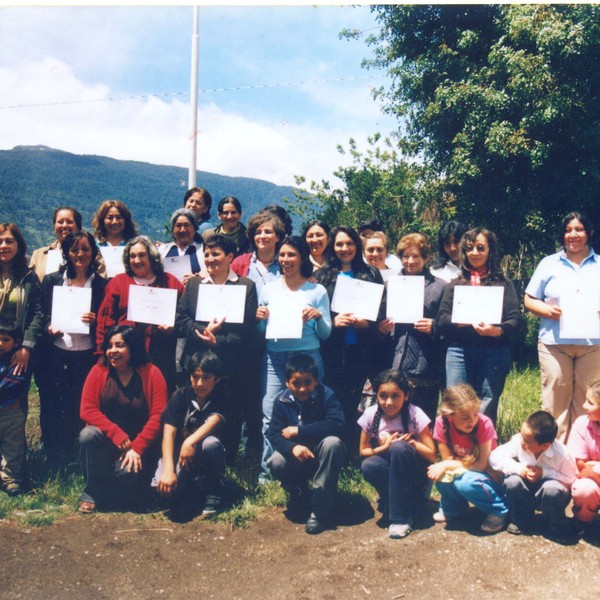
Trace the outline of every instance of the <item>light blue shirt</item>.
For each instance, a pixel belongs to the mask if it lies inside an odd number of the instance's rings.
[[[259,295],[264,285],[280,277],[281,274],[278,262],[275,260],[266,268],[257,260],[256,253],[253,253],[250,262],[247,277],[255,283],[256,287],[257,295]]]
[[[600,262],[596,253],[592,249],[586,258],[578,265],[568,260],[563,250],[555,254],[545,257],[538,265],[526,289],[526,293],[531,297],[542,300],[552,305],[560,306],[561,293],[581,289],[597,295],[600,305]],[[568,339],[560,337],[560,321],[542,317],[540,319],[539,338],[541,342],[547,345],[565,344],[582,345],[600,345],[600,339]]]

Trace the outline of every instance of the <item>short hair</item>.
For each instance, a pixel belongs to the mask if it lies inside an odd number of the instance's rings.
[[[475,244],[476,238],[480,235],[484,236],[488,245],[489,251],[487,262],[488,275],[494,279],[502,279],[503,275],[499,265],[497,245],[497,236],[491,231],[482,227],[477,227],[469,230],[464,234],[461,240],[460,251],[460,261],[464,279],[469,278],[471,269],[467,256],[467,244]]]
[[[57,218],[58,213],[63,210],[67,210],[71,212],[77,228],[78,230],[82,230],[82,216],[79,211],[72,207],[68,206],[60,206],[54,210],[52,222],[55,223]]]
[[[64,260],[65,261],[64,270],[66,270],[67,277],[72,279],[76,277],[76,271],[72,261],[71,260],[69,254],[70,249],[78,244],[82,239],[86,239],[90,245],[92,253],[91,261],[86,273],[89,278],[97,269],[97,265],[96,261],[100,252],[93,235],[91,233],[84,231],[70,232],[63,240],[61,243],[61,249]]]
[[[217,377],[221,377],[224,371],[222,362],[215,352],[209,350],[202,352],[197,352],[191,357],[188,368],[190,375],[199,369],[205,373],[214,375]]]
[[[124,219],[123,239],[127,241],[138,235],[137,226],[133,219],[130,211],[126,205],[121,200],[104,200],[95,214],[92,221],[92,225],[95,229],[96,238],[101,242],[105,242],[107,233],[104,223],[104,219],[111,208],[116,208]]]
[[[184,207],[190,197],[196,193],[201,194],[205,204],[207,210],[204,216],[205,220],[210,218],[210,209],[212,206],[212,197],[210,193],[206,189],[199,187],[193,187],[188,190],[184,196],[184,200],[183,205]]]
[[[227,196],[220,200],[218,207],[218,213],[222,213],[224,208],[225,204],[229,203],[233,204],[238,212],[242,215],[242,209],[240,201],[236,197],[232,196]]]
[[[274,204],[263,208],[262,211],[270,212],[274,214],[280,219],[283,224],[285,232],[285,235],[291,235],[293,231],[293,223],[291,218],[285,208],[279,205]]]
[[[397,245],[396,253],[400,258],[406,250],[411,247],[416,247],[424,261],[428,261],[430,256],[430,244],[426,235],[422,233],[410,233],[401,238]]]
[[[439,230],[437,240],[437,247],[438,257],[434,265],[435,268],[441,268],[448,262],[452,262],[450,257],[444,248],[444,245],[449,242],[452,237],[458,245],[460,244],[461,238],[467,230],[467,226],[459,220],[451,219],[442,225]]]
[[[146,248],[149,258],[153,275],[158,276],[164,274],[164,269],[158,249],[150,239],[149,237],[141,235],[133,238],[128,241],[123,252],[123,261],[127,275],[133,277],[133,272],[130,265],[130,253],[133,246],[137,244],[141,244]]]
[[[179,217],[183,217],[187,218],[194,228],[195,231],[197,231],[198,227],[196,215],[192,210],[184,207],[177,209],[171,214],[170,219],[170,229],[172,233],[176,222]]]
[[[13,263],[13,272],[19,276],[23,276],[28,270],[28,265],[26,256],[27,250],[27,245],[24,237],[15,223],[0,223],[0,234],[8,232],[14,237],[17,243],[17,251]]]
[[[302,232],[302,236],[305,240],[309,229],[311,229],[313,226],[317,226],[323,229],[329,240],[331,230],[328,224],[321,220],[317,219],[307,223]]]
[[[388,238],[385,233],[381,231],[373,232],[373,235],[361,240],[362,244],[363,250],[364,251],[369,240],[373,239],[377,239],[381,241],[387,253],[388,247]]]
[[[10,336],[16,344],[20,343],[22,340],[22,333],[17,323],[13,321],[8,321],[0,318],[0,335]]]
[[[592,384],[588,387],[587,394],[588,394],[593,398],[596,403],[600,405],[600,381],[599,381]]]
[[[564,236],[567,225],[574,219],[579,220],[584,228],[588,239],[588,247],[592,248],[592,241],[594,234],[593,224],[587,215],[580,211],[572,211],[565,215],[562,219],[558,236],[559,244],[564,248]]]
[[[536,442],[539,444],[551,443],[555,440],[558,433],[558,426],[556,421],[552,415],[549,412],[542,410],[535,412],[528,416],[525,422],[530,429]]]
[[[204,242],[204,251],[211,248],[220,248],[226,255],[231,254],[235,255],[237,248],[235,242],[228,236],[221,234],[213,234],[208,237]]]
[[[294,373],[310,373],[317,381],[319,377],[318,366],[314,358],[308,354],[302,353],[293,353],[289,358],[285,366],[285,380],[289,381]]]
[[[256,247],[254,239],[257,229],[266,223],[271,223],[278,240],[276,247],[276,251],[277,251],[282,240],[286,234],[286,230],[284,224],[275,212],[268,211],[264,209],[254,215],[249,219],[247,227],[247,236],[252,247],[256,252]]]
[[[310,258],[310,251],[307,243],[302,237],[294,235],[289,235],[282,240],[279,248],[279,252],[284,245],[292,246],[299,254],[301,261],[300,272],[303,277],[306,278],[310,277],[313,271],[313,267]]]
[[[383,225],[381,221],[377,219],[371,219],[364,221],[359,225],[358,230],[359,235],[363,233],[364,231],[369,229],[373,231],[373,232],[384,231]]]
[[[106,353],[112,338],[116,335],[122,335],[124,341],[129,349],[131,357],[130,360],[130,367],[136,368],[149,362],[144,344],[133,327],[126,325],[117,325],[110,328],[105,335],[101,348],[103,353],[103,365],[107,365]]]

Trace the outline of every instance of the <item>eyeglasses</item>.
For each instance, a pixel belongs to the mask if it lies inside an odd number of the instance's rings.
[[[470,253],[476,250],[481,253],[482,253],[488,250],[488,247],[482,244],[477,244],[479,245],[468,246],[467,245],[465,249],[467,253]]]

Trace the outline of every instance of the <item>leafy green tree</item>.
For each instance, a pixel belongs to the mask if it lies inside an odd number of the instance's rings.
[[[443,187],[455,200],[452,209],[468,223],[485,225],[497,232],[506,252],[513,254],[551,251],[555,248],[554,235],[561,216],[573,209],[585,209],[600,228],[600,68],[600,5],[527,5],[402,6],[388,5],[372,7],[382,28],[368,40],[375,52],[366,67],[386,69],[392,82],[376,91],[388,112],[398,116],[401,150],[418,158],[443,180]]]

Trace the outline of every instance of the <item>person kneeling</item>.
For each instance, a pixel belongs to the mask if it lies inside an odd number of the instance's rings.
[[[318,366],[312,357],[299,353],[291,356],[286,365],[285,371],[286,389],[276,397],[267,436],[274,450],[267,463],[273,477],[281,481],[283,487],[290,495],[290,504],[298,504],[305,498],[306,482],[312,476],[312,490],[309,503],[311,512],[306,524],[306,532],[310,534],[322,533],[331,523],[339,474],[345,460],[346,448],[341,439],[344,429],[344,415],[340,404],[332,390],[318,382]]]
[[[177,391],[172,395],[162,416],[163,426],[162,458],[159,462],[153,483],[162,495],[170,496],[190,482],[201,480],[204,493],[203,517],[213,517],[221,505],[223,480],[225,469],[225,449],[220,438],[225,414],[218,387],[222,369],[220,360],[213,351],[195,353],[190,362],[190,385]]]

